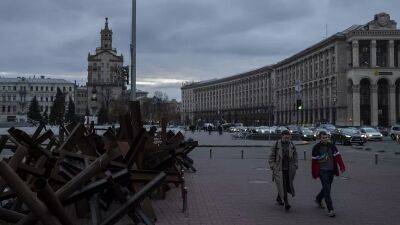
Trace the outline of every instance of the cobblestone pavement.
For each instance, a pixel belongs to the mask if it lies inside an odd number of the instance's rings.
[[[400,199],[400,155],[395,155],[391,150],[379,154],[379,160],[376,166],[374,160],[376,148],[367,151],[350,147],[338,146],[343,156],[348,170],[342,177],[336,178],[333,184],[333,202],[337,215],[335,219],[327,217],[324,210],[317,208],[313,200],[320,187],[320,181],[311,179],[310,172],[310,145],[298,146],[299,162],[299,169],[295,180],[296,196],[290,200],[293,208],[290,212],[285,212],[282,207],[275,204],[276,191],[271,179],[271,173],[266,166],[266,159],[270,150],[266,148],[213,148],[213,158],[209,159],[209,148],[197,148],[192,154],[197,169],[197,173],[187,173],[186,177],[188,189],[188,209],[186,213],[181,212],[182,204],[179,189],[173,189],[168,193],[166,201],[156,201],[154,205],[158,218],[158,225],[176,224],[199,225],[214,225],[269,224],[273,225],[308,224],[379,225],[399,225]],[[203,142],[224,144],[231,143],[250,143],[254,141],[229,141],[229,136],[194,134],[194,138]],[[389,149],[395,149],[399,146],[388,143]],[[242,149],[244,153],[244,159],[240,159]],[[305,150],[306,160],[302,159]],[[257,140],[257,144],[264,143]]]

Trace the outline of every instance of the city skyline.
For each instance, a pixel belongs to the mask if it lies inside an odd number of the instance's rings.
[[[393,19],[399,20],[395,10],[400,8],[400,3],[385,1],[370,1],[362,4],[358,1],[303,1],[299,3],[292,1],[253,1],[251,5],[237,1],[204,1],[200,2],[168,1],[159,0],[150,2],[138,1],[137,30],[138,59],[137,64],[137,88],[151,92],[162,90],[172,98],[181,99],[179,87],[183,81],[196,81],[229,76],[277,62],[324,38],[327,32],[329,36],[352,24],[368,20],[371,14],[384,11],[392,15]],[[61,77],[71,81],[86,82],[87,54],[92,51],[100,44],[99,33],[105,17],[110,17],[110,26],[114,33],[114,45],[125,57],[125,64],[129,60],[130,19],[130,0],[114,3],[103,1],[68,2],[60,1],[13,2],[7,0],[0,3],[0,18],[3,34],[0,38],[0,47],[3,51],[0,57],[0,75],[7,77],[42,75],[57,78]],[[353,13],[356,9],[363,14],[359,15]]]

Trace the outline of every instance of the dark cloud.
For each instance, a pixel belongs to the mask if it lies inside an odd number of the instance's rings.
[[[329,36],[354,24],[362,24],[371,20],[374,14],[383,11],[390,13],[393,19],[397,20],[400,1],[380,0],[365,1],[361,0],[248,0],[203,0],[199,1],[189,0],[137,0],[137,67],[139,88],[151,92],[155,90],[164,90],[173,98],[180,98],[179,92],[180,81],[189,80],[202,80],[227,76],[239,73],[276,62],[301,50],[324,38],[327,24]],[[0,0],[0,74],[44,74],[54,76],[64,76],[71,80],[77,80],[81,83],[85,82],[88,51],[93,52],[99,44],[99,33],[104,24],[104,17],[110,17],[110,25],[114,33],[114,47],[125,56],[126,65],[129,61],[130,23],[131,0],[34,0]]]

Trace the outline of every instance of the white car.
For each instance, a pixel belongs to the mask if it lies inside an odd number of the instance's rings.
[[[400,125],[395,125],[391,127],[389,133],[389,134],[393,141],[394,140],[396,139],[396,135],[400,135]]]
[[[361,134],[364,134],[366,139],[366,140],[371,141],[382,141],[383,137],[383,136],[380,132],[373,128],[367,127],[365,128],[361,128],[360,130]]]

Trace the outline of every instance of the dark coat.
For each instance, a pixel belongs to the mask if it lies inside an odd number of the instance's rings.
[[[334,171],[336,176],[339,176],[339,167],[341,171],[345,171],[345,166],[341,156],[338,150],[334,144],[330,143],[328,143],[329,148],[332,152],[334,164]],[[320,169],[320,165],[318,161],[319,160],[320,152],[320,148],[322,144],[323,143],[318,143],[313,147],[312,154],[312,177],[316,180],[319,176]]]

